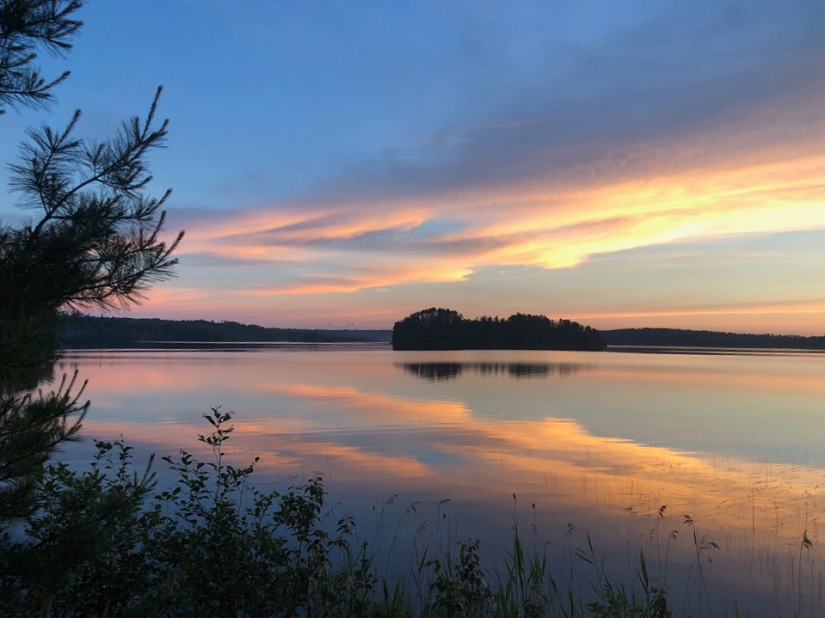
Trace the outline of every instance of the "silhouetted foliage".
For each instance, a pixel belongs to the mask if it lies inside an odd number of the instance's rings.
[[[23,536],[0,538],[0,614],[4,616],[82,617],[93,616],[194,616],[215,617],[368,616],[377,605],[374,600],[378,580],[365,547],[354,543],[354,522],[343,517],[331,531],[324,524],[325,493],[320,477],[282,492],[260,490],[249,484],[257,459],[245,466],[235,466],[225,460],[225,443],[231,435],[230,415],[215,408],[206,416],[213,432],[198,439],[212,450],[206,462],[183,450],[175,457],[163,458],[177,477],[174,485],[158,493],[151,462],[141,471],[132,466],[132,448],[121,442],[96,441],[97,454],[88,470],[77,471],[62,463],[49,464],[38,483],[36,508],[22,517]]]
[[[53,54],[63,54],[72,48],[71,40],[83,23],[73,17],[82,4],[81,0],[1,0],[0,5],[0,115],[6,113],[6,107],[25,106],[30,107],[43,106],[52,101],[52,89],[71,74],[67,71],[54,78],[45,78],[35,64],[39,48]]]
[[[142,319],[119,317],[95,317],[75,313],[62,315],[59,324],[60,344],[66,348],[142,346],[155,342],[287,342],[314,343],[349,342],[389,342],[391,331],[369,330],[334,330],[269,328],[229,321]]]
[[[158,489],[151,459],[143,469],[134,466],[132,448],[121,441],[95,441],[97,452],[89,467],[77,470],[63,463],[51,463],[38,481],[36,508],[21,518],[22,535],[0,534],[0,615],[11,618],[101,618],[113,616],[293,618],[411,618],[585,616],[608,618],[630,616],[666,618],[672,615],[664,590],[647,576],[644,555],[640,554],[639,586],[608,579],[597,566],[599,588],[561,595],[551,565],[556,559],[544,549],[531,552],[520,539],[517,521],[512,525],[512,546],[499,572],[483,562],[480,540],[452,542],[445,550],[427,551],[411,565],[413,583],[385,577],[375,563],[375,549],[368,541],[359,541],[354,520],[347,516],[330,517],[337,511],[327,505],[327,494],[320,476],[285,490],[256,488],[252,481],[258,458],[239,466],[227,460],[227,442],[232,435],[231,415],[216,408],[204,415],[212,431],[198,438],[206,447],[206,459],[185,450],[164,459],[175,477],[166,487]],[[577,548],[583,566],[597,564]]]
[[[138,302],[153,283],[170,277],[177,259],[170,257],[182,236],[180,232],[170,245],[159,239],[166,213],[160,210],[170,192],[157,199],[143,193],[151,178],[145,158],[151,150],[164,145],[168,122],[154,126],[159,89],[145,121],[135,118],[125,124],[116,138],[97,144],[87,144],[71,136],[79,117],[78,112],[63,132],[46,128],[30,132],[31,142],[22,147],[20,161],[12,166],[12,188],[21,196],[20,207],[36,210],[40,218],[19,227],[0,226],[0,359],[8,366],[32,355],[20,353],[20,346],[45,349],[45,338],[53,335],[56,313],[61,307],[125,307]]]
[[[696,330],[661,328],[633,328],[602,331],[602,336],[609,346],[656,346],[679,347],[740,348],[801,349],[820,350],[825,349],[825,336],[816,336],[808,337],[793,335],[751,334]]]
[[[598,331],[590,327],[564,319],[555,321],[544,316],[516,314],[504,320],[497,318],[483,317],[476,320],[468,320],[456,311],[438,308],[431,308],[413,314],[395,324],[393,330],[393,349],[400,350],[494,349],[546,349],[569,350],[603,350],[605,345]]]
[[[29,133],[31,142],[22,147],[20,161],[12,166],[12,188],[21,196],[20,207],[37,210],[39,218],[16,227],[0,225],[0,368],[0,392],[3,405],[0,414],[0,435],[8,447],[0,452],[0,491],[31,486],[21,462],[30,461],[34,475],[57,444],[73,437],[79,428],[81,405],[70,391],[36,398],[16,395],[19,391],[33,387],[38,378],[48,373],[55,354],[57,314],[61,307],[123,307],[139,301],[151,283],[170,277],[177,259],[170,257],[182,236],[181,232],[170,245],[159,239],[166,213],[160,210],[170,192],[158,200],[143,193],[151,179],[145,157],[165,142],[167,121],[155,126],[159,89],[146,119],[132,118],[115,138],[92,145],[71,136],[80,114],[76,113],[66,130],[54,131],[46,127]],[[27,443],[31,458],[23,458],[17,446]],[[7,460],[10,452],[16,452],[14,466]],[[42,432],[42,439],[32,439],[35,433]]]
[[[81,113],[76,111],[66,128],[55,130],[47,126],[29,130],[17,161],[11,165],[11,190],[18,196],[17,206],[35,213],[16,227],[0,222],[0,599],[12,601],[19,593],[54,585],[72,565],[99,551],[106,536],[105,522],[117,519],[122,511],[116,491],[102,493],[99,504],[88,500],[85,485],[64,492],[49,482],[48,469],[63,477],[65,472],[47,465],[59,444],[76,439],[89,404],[81,400],[84,387],[76,375],[63,377],[54,391],[34,391],[39,382],[51,378],[56,354],[58,311],[66,307],[115,308],[139,302],[152,283],[169,278],[177,261],[171,255],[183,235],[179,233],[169,244],[160,239],[165,217],[162,207],[170,192],[156,199],[145,192],[151,180],[147,159],[151,152],[165,144],[168,121],[156,121],[159,88],[144,119],[133,117],[110,139],[93,143],[74,137]],[[41,106],[52,99],[52,88],[68,76],[68,72],[52,79],[43,78],[36,64],[36,49],[59,53],[71,49],[71,40],[83,23],[73,18],[82,0],[0,0],[0,114],[9,106]],[[43,536],[34,528],[25,542],[16,544],[20,523],[34,518],[54,523]],[[45,604],[16,609],[20,615],[54,615]]]

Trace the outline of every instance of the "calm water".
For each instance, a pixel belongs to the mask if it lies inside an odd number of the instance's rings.
[[[93,405],[84,430],[87,436],[110,438],[121,434],[142,453],[172,454],[181,447],[197,451],[196,435],[208,431],[200,415],[216,405],[235,412],[231,454],[240,464],[260,454],[259,484],[286,487],[319,472],[324,476],[336,513],[356,515],[362,539],[375,542],[378,564],[392,572],[425,545],[436,551],[468,538],[481,538],[483,555],[493,564],[503,555],[515,520],[528,547],[546,550],[560,582],[577,584],[596,577],[592,567],[571,555],[591,537],[596,556],[610,574],[626,577],[635,572],[639,549],[645,549],[653,576],[667,580],[678,609],[697,615],[718,615],[737,604],[755,615],[825,615],[819,536],[825,504],[825,358],[821,355],[719,355],[492,351],[396,352],[377,346],[276,346],[188,350],[119,350],[67,351],[58,369],[79,371]],[[83,460],[88,445],[67,452],[69,459]],[[800,550],[805,530],[814,547]]]

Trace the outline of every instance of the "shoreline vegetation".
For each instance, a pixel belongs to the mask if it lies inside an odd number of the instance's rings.
[[[629,328],[600,331],[609,347],[630,346],[700,348],[787,349],[810,350],[825,350],[825,336],[812,336],[736,333],[715,331],[661,328]]]
[[[19,520],[23,535],[5,534],[0,545],[0,614],[11,617],[38,616],[45,618],[92,616],[243,617],[256,618],[306,616],[318,617],[451,618],[455,617],[668,618],[690,614],[676,613],[664,586],[648,567],[644,551],[639,550],[627,578],[608,576],[587,535],[584,547],[573,546],[574,525],[568,524],[568,545],[561,553],[525,548],[514,513],[511,548],[502,566],[484,559],[479,539],[451,540],[445,548],[422,547],[410,561],[408,579],[381,572],[375,561],[376,546],[360,539],[353,517],[333,515],[322,479],[317,476],[283,491],[258,489],[250,482],[259,458],[244,466],[230,464],[226,442],[232,434],[231,415],[215,408],[204,416],[212,432],[198,437],[203,446],[197,454],[184,450],[162,459],[177,479],[169,488],[158,488],[151,458],[143,470],[134,465],[132,448],[122,441],[95,441],[97,454],[87,469],[78,471],[61,462],[49,463],[38,483],[38,505]],[[712,602],[700,587],[699,606]],[[697,552],[698,572],[706,558]],[[76,510],[89,516],[72,518]]]
[[[189,320],[173,320],[153,318],[100,317],[74,313],[61,315],[58,325],[60,347],[68,348],[138,347],[142,344],[179,342],[198,343],[392,343],[393,331],[384,329],[307,329],[266,327],[229,321]],[[825,336],[812,336],[744,333],[666,328],[625,328],[597,331],[608,350],[640,351],[631,348],[679,348],[795,350],[825,350]],[[449,349],[444,347],[434,347],[429,349]],[[493,349],[488,346],[475,349]]]
[[[453,310],[432,307],[412,314],[394,325],[392,342],[393,350],[438,350],[493,349],[560,350],[598,351],[606,349],[606,344],[597,330],[568,320],[551,320],[545,316],[522,314],[515,314],[506,319],[483,317],[474,320],[466,319],[459,313]]]
[[[449,521],[441,499],[433,521],[422,519],[398,571],[383,558],[394,554],[400,522],[389,545],[331,501],[322,477],[316,474],[305,482],[280,489],[253,483],[259,457],[241,464],[227,443],[233,435],[232,416],[216,407],[203,416],[211,431],[198,436],[199,446],[160,458],[173,477],[159,484],[151,454],[146,465],[138,465],[135,450],[122,440],[94,440],[96,455],[84,469],[57,461],[48,464],[37,484],[37,506],[18,520],[18,533],[0,534],[0,615],[12,618],[100,618],[134,616],[227,618],[689,618],[699,616],[749,616],[748,610],[725,601],[707,568],[721,549],[689,514],[670,514],[666,505],[642,516],[651,521],[650,544],[628,540],[627,560],[608,561],[587,530],[568,522],[562,540],[536,542],[536,524],[521,526],[517,495],[513,494],[513,516],[505,555],[492,559],[481,540],[459,535],[459,522]],[[807,616],[806,594],[816,594],[815,581],[804,593],[803,552],[813,546],[805,530],[790,576],[797,598],[789,597],[778,616]],[[686,574],[668,578],[668,568],[680,565],[670,551],[680,536],[688,543]],[[378,528],[397,494],[381,504]],[[416,514],[420,505],[417,501],[406,508],[405,515]],[[429,525],[436,538],[419,542]],[[660,540],[659,529],[675,528]]]
[[[59,339],[61,347],[118,347],[150,342],[239,342],[354,343],[389,342],[391,332],[382,330],[358,330],[344,329],[336,330],[314,329],[272,328],[229,321],[218,322],[203,320],[172,320],[152,318],[98,317],[76,313],[62,315],[59,324]]]

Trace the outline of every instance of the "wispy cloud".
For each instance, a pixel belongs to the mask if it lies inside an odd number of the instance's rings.
[[[608,261],[644,248],[715,242],[750,236],[825,229],[825,157],[821,146],[825,138],[825,8],[815,0],[783,4],[701,3],[684,1],[661,4],[631,3],[633,10],[600,7],[599,16],[567,6],[532,6],[533,18],[489,6],[471,14],[447,8],[444,16],[461,32],[460,45],[442,39],[445,63],[455,62],[455,75],[438,65],[438,89],[421,90],[433,77],[420,63],[432,49],[418,49],[420,57],[381,37],[364,39],[364,49],[399,92],[385,93],[396,107],[380,110],[364,98],[346,108],[363,132],[352,128],[351,141],[338,143],[310,132],[292,145],[313,162],[289,190],[267,200],[273,182],[256,160],[254,173],[237,182],[259,188],[239,187],[233,211],[195,208],[173,213],[172,221],[188,229],[180,255],[185,286],[231,290],[233,308],[267,300],[281,307],[311,297],[393,290],[393,307],[408,305],[419,287],[464,283],[484,272],[488,288],[475,287],[475,303],[506,286],[504,274],[495,281],[488,273],[523,267],[553,273]],[[670,295],[668,300],[653,299],[649,287],[636,295],[646,297],[648,317],[712,310],[700,292],[674,290],[667,282],[646,277],[645,284]],[[815,308],[819,299],[789,292],[775,272],[772,283],[740,290],[740,299],[727,298],[733,286],[717,287],[721,302],[744,309],[756,296],[766,311],[792,298]],[[645,307],[606,306],[591,299],[575,310],[582,316],[643,316]],[[380,48],[394,49],[410,71],[404,80],[394,74]],[[667,257],[668,277],[691,267],[671,253]],[[412,117],[413,103],[431,111],[431,117]],[[372,314],[373,297],[361,299],[361,310]],[[535,293],[513,290],[513,302]],[[622,286],[640,285],[629,273]],[[341,96],[356,96],[336,81]],[[291,153],[275,149],[281,163]],[[548,273],[544,283],[561,281]],[[459,290],[447,296],[465,298]]]
[[[275,212],[244,213],[211,227],[203,226],[190,234],[196,262],[207,260],[281,266],[298,285],[271,286],[270,292],[305,293],[354,290],[409,283],[458,280],[477,269],[495,266],[538,266],[549,269],[577,266],[592,256],[666,243],[692,241],[761,233],[825,228],[820,201],[825,183],[825,156],[813,156],[763,164],[651,178],[643,182],[623,181],[609,187],[579,187],[572,191],[542,193],[536,189],[493,195],[471,191],[458,203],[434,195],[412,207],[407,204],[382,202],[383,213],[370,203],[362,209],[330,205],[325,213]]]

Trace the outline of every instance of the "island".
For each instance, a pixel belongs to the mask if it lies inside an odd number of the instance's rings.
[[[459,313],[453,310],[433,307],[412,314],[394,324],[392,338],[393,350],[443,350],[478,349],[578,350],[599,351],[607,348],[598,330],[569,320],[552,320],[543,315],[514,314],[504,320],[497,317],[483,317],[476,319],[466,319]]]

